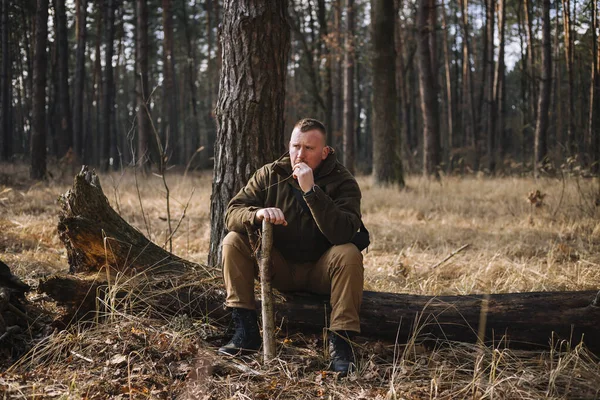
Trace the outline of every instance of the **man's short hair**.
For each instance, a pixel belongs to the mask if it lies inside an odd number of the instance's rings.
[[[317,130],[324,134],[325,140],[327,137],[327,132],[324,124],[316,119],[308,118],[304,118],[295,123],[294,129],[298,128],[302,132],[306,132],[312,130]]]

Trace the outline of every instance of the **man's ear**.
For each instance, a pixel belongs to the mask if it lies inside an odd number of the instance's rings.
[[[325,146],[323,149],[322,154],[322,160],[325,160],[329,154],[331,149],[329,146]]]

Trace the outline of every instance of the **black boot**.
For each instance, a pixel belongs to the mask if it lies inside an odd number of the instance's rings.
[[[353,332],[347,331],[330,331],[328,336],[329,346],[329,350],[331,361],[331,365],[330,369],[335,372],[339,372],[341,376],[345,376],[355,368],[354,355],[350,342],[350,338],[353,336]]]
[[[257,312],[254,310],[239,308],[232,308],[232,317],[235,327],[235,333],[229,343],[218,349],[219,353],[235,356],[256,352],[261,347],[261,338],[257,318]]]

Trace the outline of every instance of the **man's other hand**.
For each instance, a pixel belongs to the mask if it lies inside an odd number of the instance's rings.
[[[314,180],[313,171],[306,163],[300,162],[293,167],[293,177],[298,180],[298,183],[303,192],[308,192],[312,188],[314,184]]]
[[[282,225],[287,226],[287,222],[281,209],[272,207],[274,208],[267,208],[259,209],[256,214],[255,218],[255,222],[260,222],[265,220],[274,224],[275,225]]]

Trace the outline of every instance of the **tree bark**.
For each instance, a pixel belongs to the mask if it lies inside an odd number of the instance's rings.
[[[73,146],[73,136],[71,107],[68,78],[69,80],[69,53],[68,40],[67,21],[65,7],[65,0],[54,0],[55,14],[55,27],[57,47],[58,89],[58,117],[60,122],[58,134],[58,150],[57,157],[62,158]]]
[[[355,117],[354,94],[354,64],[355,60],[354,39],[355,21],[354,0],[347,0],[346,7],[346,17],[344,65],[344,125],[343,130],[344,134],[343,145],[344,149],[343,153],[344,157],[344,165],[353,175],[355,171]]]
[[[400,138],[398,134],[396,114],[396,100],[394,29],[395,21],[393,1],[381,0],[374,0],[372,7],[372,43],[373,96],[372,103],[373,123],[372,127],[373,137],[373,173],[376,183],[382,185],[397,184],[401,187],[405,186],[400,153]]]
[[[11,73],[11,62],[9,36],[9,0],[2,0],[1,38],[2,42],[2,56],[1,79],[0,85],[1,89],[1,101],[2,108],[0,117],[2,122],[2,133],[0,136],[0,160],[9,160],[12,152],[12,148],[11,144],[12,138],[12,130],[11,117],[12,111],[11,102],[12,102],[10,89],[11,85],[10,79]]]
[[[114,0],[107,0],[104,6],[104,25],[105,23],[103,40],[105,44],[105,61],[103,83],[102,126],[102,145],[101,167],[103,171],[108,171],[108,169],[117,165],[117,160],[111,159],[112,147],[117,144],[111,142],[113,128],[112,123],[112,116],[114,112],[114,75],[112,61],[114,50],[114,29],[115,9]]]
[[[83,141],[84,135],[83,112],[84,94],[85,66],[87,31],[86,27],[87,15],[87,0],[76,0],[76,38],[77,44],[75,78],[73,89],[73,146],[75,154],[82,160],[83,158]]]
[[[495,122],[492,133],[492,143],[488,145],[489,158],[493,166],[490,166],[490,171],[495,173],[497,160],[502,160],[504,131],[504,91],[505,87],[504,83],[505,67],[505,0],[499,0],[498,5],[498,24],[499,40],[498,59],[496,66],[494,77],[493,97],[495,106]]]
[[[418,23],[419,37],[418,47],[419,55],[419,76],[420,102],[423,121],[423,172],[425,176],[437,176],[440,161],[439,142],[439,120],[436,87],[437,76],[434,72],[432,62],[431,49],[431,30],[436,29],[431,24],[432,18],[430,13],[435,13],[435,0],[420,0],[417,18]]]
[[[542,71],[540,91],[538,98],[538,103],[537,120],[535,133],[534,158],[534,175],[538,176],[538,169],[540,165],[545,159],[547,155],[547,141],[548,115],[550,100],[550,96],[552,81],[552,61],[551,54],[552,48],[551,43],[550,0],[543,0],[542,41]]]
[[[136,37],[137,69],[140,76],[136,76],[137,127],[138,138],[137,163],[145,169],[149,169],[150,159],[150,144],[153,136],[150,115],[150,105],[147,104],[150,91],[148,75],[148,49],[149,45],[148,34],[148,9],[147,0],[136,0],[137,14]]]
[[[34,79],[33,95],[32,118],[31,153],[31,162],[30,175],[32,179],[41,180],[46,178],[46,81],[47,55],[46,48],[47,40],[48,0],[37,0],[35,32],[35,50],[33,71]]]
[[[286,20],[287,2],[267,0],[243,3],[233,0],[226,0],[222,30],[223,64],[221,74],[219,100],[216,109],[218,124],[218,133],[215,145],[215,159],[211,204],[211,234],[209,260],[211,266],[221,265],[221,243],[225,234],[224,215],[229,201],[259,167],[272,160],[283,151],[285,80],[286,66],[290,43],[290,29]]]
[[[75,177],[73,188],[60,198],[62,209],[59,221],[59,237],[66,247],[72,275],[52,276],[41,281],[39,287],[59,302],[79,311],[79,316],[96,308],[96,297],[102,297],[109,278],[113,283],[112,290],[116,290],[115,279],[117,271],[121,273],[122,293],[113,293],[113,296],[131,296],[137,299],[131,306],[142,306],[147,313],[150,307],[162,316],[187,313],[191,317],[210,317],[216,320],[225,316],[226,312],[222,306],[225,295],[221,285],[215,285],[213,279],[200,266],[179,258],[148,241],[140,232],[127,224],[109,205],[95,173],[85,168]],[[528,348],[541,349],[556,345],[561,340],[570,340],[573,346],[579,343],[583,335],[588,348],[600,355],[600,294],[595,291],[571,292],[526,293],[456,296],[425,296],[372,292],[364,292],[361,313],[361,336],[405,343],[412,338],[418,341],[452,341],[477,342],[480,322],[485,321],[485,343],[495,347]],[[320,332],[330,310],[327,297],[297,293],[278,296],[274,305],[278,324],[291,331]]]
[[[567,78],[567,103],[565,119],[566,120],[567,136],[565,145],[568,157],[574,155],[576,151],[575,146],[575,125],[574,121],[575,115],[574,107],[573,74],[573,44],[571,22],[571,9],[570,0],[563,0],[563,21],[564,33],[565,63]]]
[[[333,58],[329,43],[326,39],[329,37],[328,21],[327,20],[325,0],[318,0],[318,17],[320,28],[320,35],[321,33],[320,41],[323,51],[323,55],[325,62],[324,80],[325,104],[325,125],[327,129],[331,129],[333,118],[333,106],[332,71]]]
[[[487,126],[485,127],[486,135],[487,170],[493,174],[495,171],[495,149],[496,145],[495,140],[496,111],[496,104],[494,94],[495,81],[494,78],[495,73],[494,68],[494,42],[495,20],[495,0],[487,0],[486,13],[486,53],[485,60],[487,63],[485,78],[483,84],[485,88],[485,116],[480,116],[487,122]]]
[[[174,50],[173,27],[173,18],[171,8],[171,0],[162,0],[163,32],[164,32],[163,51],[163,72],[164,76],[163,87],[164,98],[166,106],[163,115],[165,121],[163,130],[166,136],[162,139],[165,141],[164,148],[172,148],[173,162],[178,163],[183,163],[182,144],[182,139],[179,127],[179,123],[177,87],[176,66]]]
[[[343,155],[343,109],[344,105],[343,98],[343,73],[340,60],[342,56],[341,54],[342,22],[342,4],[341,0],[332,0],[333,18],[333,30],[332,35],[334,46],[332,61],[332,126],[328,127],[330,135],[329,143],[337,149],[342,150],[339,155]]]
[[[465,132],[464,136],[465,140],[464,144],[475,149],[476,144],[475,121],[475,117],[473,101],[473,82],[471,64],[471,57],[470,34],[468,16],[468,0],[459,0],[461,8],[463,37],[464,39],[462,44],[463,54],[462,66],[463,102],[463,113],[462,111],[463,120],[462,124]]]
[[[446,100],[446,115],[447,123],[446,134],[442,143],[445,164],[448,165],[449,160],[449,156],[452,150],[454,138],[454,108],[452,83],[451,70],[451,64],[449,50],[448,27],[446,12],[446,7],[443,0],[441,3],[443,38],[444,68],[445,76]]]

